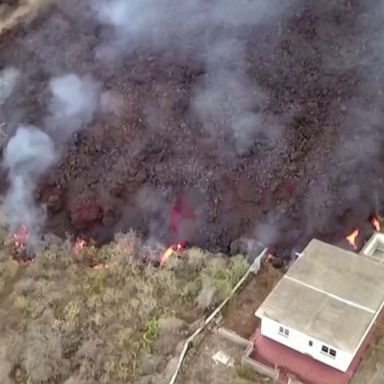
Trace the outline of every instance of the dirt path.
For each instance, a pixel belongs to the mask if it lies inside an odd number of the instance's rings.
[[[233,331],[247,339],[254,333],[256,328],[260,324],[254,314],[257,309],[271,291],[274,285],[279,281],[282,276],[282,271],[276,269],[269,264],[263,264],[257,275],[252,276],[248,283],[233,300],[224,311],[223,316],[223,322],[222,326]]]

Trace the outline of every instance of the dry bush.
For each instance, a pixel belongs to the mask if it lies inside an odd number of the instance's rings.
[[[199,294],[196,299],[197,304],[199,308],[206,309],[210,308],[212,305],[214,301],[214,297],[216,292],[216,288],[215,288],[211,279],[206,275],[201,277],[202,284],[202,288]]]
[[[150,264],[145,264],[140,257],[141,240],[133,233],[117,236],[115,241],[100,248],[89,246],[76,254],[67,246],[49,245],[38,254],[36,262],[21,271],[16,263],[0,262],[0,266],[7,276],[8,287],[12,288],[8,297],[7,316],[3,326],[6,333],[20,336],[7,346],[8,358],[18,382],[60,384],[64,382],[113,384],[129,382],[140,382],[140,375],[155,374],[162,371],[181,340],[186,337],[185,330],[187,326],[181,319],[196,320],[208,308],[218,301],[233,285],[241,274],[243,268],[242,259],[224,259],[207,253],[196,248],[188,250],[178,258],[174,254],[163,268],[157,268]],[[109,268],[93,269],[89,268],[89,259],[103,260]]]
[[[42,383],[54,378],[59,378],[68,368],[67,361],[63,358],[62,341],[60,336],[57,331],[46,325],[38,324],[33,324],[29,328],[25,337],[25,348],[23,354],[23,365],[28,376],[35,382]]]
[[[9,376],[11,372],[12,366],[10,362],[8,361],[6,351],[6,344],[7,340],[1,339],[0,340],[0,383],[5,384],[11,384],[10,378]]]

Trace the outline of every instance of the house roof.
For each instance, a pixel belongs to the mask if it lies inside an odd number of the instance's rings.
[[[346,352],[354,354],[374,320],[377,312],[381,309],[384,298],[384,265],[366,256],[347,251],[332,245],[314,239],[308,245],[303,252],[302,256],[296,261],[266,299],[256,312],[257,317],[267,317],[287,326]]]

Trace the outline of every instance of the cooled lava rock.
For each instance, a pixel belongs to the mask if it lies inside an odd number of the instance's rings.
[[[82,229],[86,229],[97,223],[101,222],[103,218],[103,210],[100,204],[96,202],[86,202],[88,203],[83,203],[76,207],[71,211],[70,219],[72,224],[75,228],[80,230]]]

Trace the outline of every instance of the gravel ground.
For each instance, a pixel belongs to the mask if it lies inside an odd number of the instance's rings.
[[[215,333],[211,333],[205,337],[202,344],[194,350],[190,351],[177,382],[187,384],[193,384],[198,382],[202,384],[214,383],[219,384],[247,384],[251,383],[258,384],[273,382],[267,378],[256,375],[248,378],[241,375],[237,368],[244,350],[225,340]],[[228,357],[233,358],[234,366],[227,366],[217,363],[213,360],[213,356],[220,351],[224,352]]]
[[[47,83],[51,77],[67,72],[88,73],[98,80],[105,91],[101,109],[90,124],[73,139],[62,153],[61,162],[42,180],[36,198],[48,205],[47,230],[62,236],[66,233],[85,233],[101,243],[110,240],[115,232],[134,228],[146,235],[166,241],[184,240],[214,250],[226,251],[231,241],[245,235],[258,238],[266,244],[274,246],[280,256],[289,256],[292,249],[301,247],[314,236],[337,242],[353,227],[366,220],[372,211],[380,211],[382,204],[383,179],[382,132],[382,54],[379,47],[383,30],[377,1],[341,0],[296,3],[294,12],[278,21],[252,27],[244,36],[246,47],[245,74],[250,87],[267,99],[253,108],[262,108],[262,133],[247,150],[239,153],[233,149],[233,139],[217,127],[204,127],[191,108],[191,98],[208,70],[199,55],[176,55],[145,49],[106,61],[98,59],[101,44],[113,36],[111,29],[95,21],[88,1],[63,0],[47,7],[34,22],[7,32],[0,43],[0,67],[12,65],[23,70],[22,83],[1,108],[0,117],[6,124],[6,137],[12,134],[20,122],[41,124],[46,110]],[[85,205],[88,217],[75,218],[76,209]],[[172,225],[175,215],[178,221],[177,228]]]

